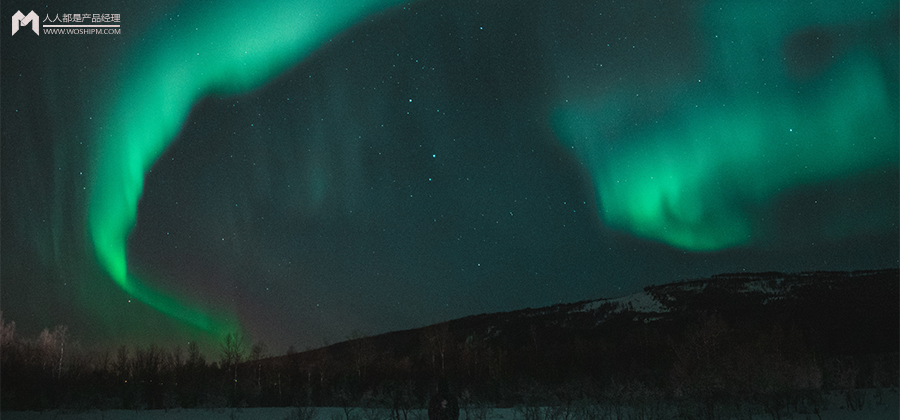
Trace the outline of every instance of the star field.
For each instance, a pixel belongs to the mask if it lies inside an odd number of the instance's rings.
[[[898,266],[898,69],[896,3],[874,1],[817,10],[777,3],[740,7],[728,2],[599,2],[591,4],[472,2],[408,2],[355,1],[335,9],[312,2],[121,6],[123,34],[93,38],[5,35],[2,74],[2,304],[4,316],[29,331],[63,323],[84,340],[115,344],[201,340],[211,347],[225,332],[240,331],[276,350],[340,341],[356,333],[375,334],[476,314],[633,293],[644,286],[728,272],[874,269]],[[3,4],[7,15],[33,6]]]

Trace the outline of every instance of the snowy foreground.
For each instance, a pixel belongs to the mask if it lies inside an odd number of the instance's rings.
[[[238,408],[154,410],[120,410],[73,412],[57,410],[40,412],[1,412],[2,420],[34,419],[87,420],[151,420],[161,419],[184,420],[268,420],[297,419],[295,408],[285,407],[276,408]],[[782,418],[828,420],[900,420],[900,393],[895,389],[867,393],[865,407],[857,411],[849,410],[844,404],[840,395],[830,395],[827,408],[820,415],[799,413],[788,414]],[[524,420],[522,410],[515,408],[497,408],[487,410],[484,417],[478,415],[479,420]],[[344,420],[347,416],[346,409],[330,407],[315,409],[315,418],[306,420]],[[366,420],[371,417],[381,420],[390,420],[389,412],[385,410],[378,416],[359,408],[355,408],[349,413],[351,419]],[[427,414],[422,410],[412,410],[409,414],[409,420],[427,420]],[[770,415],[758,414],[752,419],[771,419]],[[475,420],[475,416],[469,419],[461,409],[460,420]],[[607,420],[625,420],[612,417]]]

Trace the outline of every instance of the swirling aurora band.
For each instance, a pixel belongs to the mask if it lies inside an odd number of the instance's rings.
[[[710,87],[691,94],[667,116],[666,128],[637,130],[634,141],[613,151],[602,134],[606,124],[621,123],[623,104],[615,93],[558,108],[553,117],[555,133],[575,150],[590,171],[602,219],[611,226],[686,250],[707,251],[747,244],[757,227],[749,215],[782,191],[804,183],[852,174],[865,166],[897,165],[898,143],[896,77],[866,49],[848,53],[831,69],[810,83],[814,88],[796,95],[766,82],[791,83],[773,59],[764,64],[755,56],[761,48],[780,43],[789,31],[813,22],[826,25],[865,20],[867,12],[895,9],[891,1],[875,1],[852,6],[797,8],[777,2],[726,2],[707,5],[704,20],[711,48],[706,78]],[[153,289],[129,271],[126,252],[128,235],[135,223],[145,174],[176,136],[195,102],[207,94],[244,92],[258,87],[307,55],[322,42],[366,15],[401,2],[394,0],[351,0],[339,2],[274,0],[263,2],[202,3],[182,6],[179,19],[189,25],[160,27],[129,51],[116,81],[117,93],[106,113],[94,160],[88,204],[88,229],[97,259],[109,276],[128,294],[167,315],[219,337],[240,329],[236,321]],[[896,50],[887,61],[896,68]],[[743,41],[743,48],[734,48],[730,41]],[[722,95],[723,85],[734,88]],[[620,94],[632,87],[622,84]]]
[[[555,132],[577,152],[589,170],[601,207],[601,216],[608,225],[689,251],[708,251],[759,243],[767,238],[766,227],[753,219],[760,214],[772,214],[770,206],[781,194],[801,185],[850,176],[870,168],[896,168],[898,153],[897,55],[866,44],[867,39],[855,39],[847,50],[838,52],[834,63],[809,80],[799,81],[790,78],[781,47],[789,35],[798,28],[872,24],[872,16],[888,17],[897,3],[876,1],[822,7],[816,4],[764,2],[725,2],[710,8],[704,27],[710,46],[709,71],[677,89],[691,94],[680,94],[672,111],[664,116],[666,124],[632,130],[633,137],[622,147],[610,146],[616,142],[602,135],[627,118],[629,85],[623,91],[558,107],[554,116]]]
[[[210,93],[237,93],[258,87],[305,56],[326,39],[367,14],[399,2],[384,0],[352,0],[337,2],[303,1],[233,2],[229,3],[209,2],[187,6],[180,11],[180,21],[191,24],[154,31],[127,58],[117,84],[120,88],[106,117],[92,179],[88,208],[89,231],[98,260],[113,280],[129,295],[174,318],[218,336],[238,330],[236,323],[214,317],[206,311],[152,289],[129,273],[126,252],[127,237],[135,222],[145,174],[174,138],[197,100]],[[235,28],[253,28],[247,31],[236,31]]]

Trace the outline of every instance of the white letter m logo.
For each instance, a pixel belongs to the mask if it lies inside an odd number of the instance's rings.
[[[25,26],[29,23],[31,23],[33,31],[39,36],[39,23],[40,19],[38,15],[32,10],[27,16],[23,15],[21,11],[17,11],[12,17],[12,35],[15,35],[21,26]]]

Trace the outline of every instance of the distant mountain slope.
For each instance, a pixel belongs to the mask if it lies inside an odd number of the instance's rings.
[[[499,338],[502,331],[509,335],[521,335],[523,329],[548,328],[578,332],[614,333],[617,328],[627,328],[629,322],[676,324],[693,321],[713,313],[740,327],[778,325],[810,332],[817,347],[831,354],[846,354],[896,352],[900,338],[900,292],[897,269],[859,272],[817,272],[793,274],[771,273],[718,275],[711,278],[647,287],[641,292],[615,299],[602,299],[537,309],[475,317],[479,322],[472,322],[465,319],[450,322],[455,332],[480,325],[484,333]]]
[[[354,374],[362,382],[415,377],[421,384],[438,375],[448,375],[465,384],[520,383],[524,378],[542,383],[560,383],[579,378],[633,380],[667,387],[676,366],[698,353],[708,354],[707,364],[719,359],[749,365],[773,360],[800,370],[813,363],[826,372],[825,381],[831,380],[824,364],[850,357],[869,361],[873,355],[887,355],[900,363],[900,303],[900,269],[855,272],[757,273],[722,274],[708,278],[647,287],[635,294],[612,299],[600,299],[499,313],[475,315],[425,327],[361,338],[302,353],[270,360],[291,364],[309,375],[327,370],[335,376]]]

